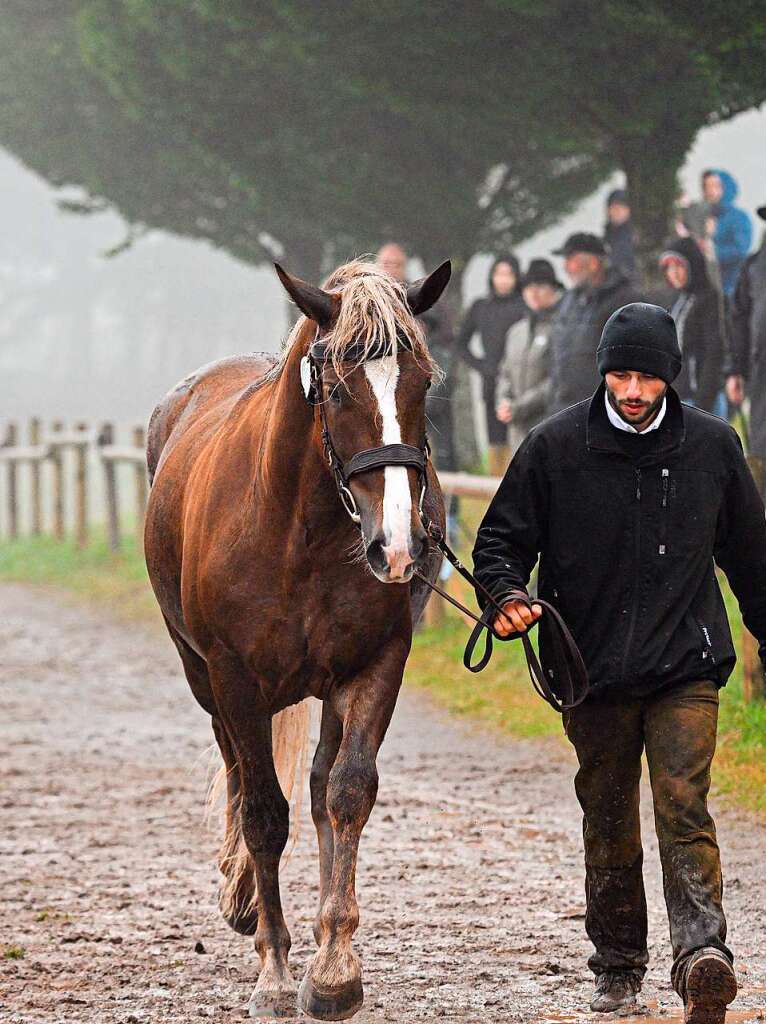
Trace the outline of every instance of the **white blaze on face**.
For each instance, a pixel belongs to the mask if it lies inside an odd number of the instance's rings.
[[[384,472],[383,527],[385,541],[383,549],[390,567],[391,578],[401,577],[410,563],[411,525],[411,514],[412,502],[407,471],[406,467],[386,466]],[[396,391],[399,375],[399,368],[396,353],[365,362],[365,373],[378,404],[382,423],[382,445],[402,443],[401,432],[396,409]]]

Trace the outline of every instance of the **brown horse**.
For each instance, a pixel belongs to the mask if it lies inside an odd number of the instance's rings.
[[[416,317],[436,302],[449,279],[449,263],[408,289],[369,263],[355,261],[336,270],[321,290],[277,270],[285,287],[303,313],[279,362],[261,354],[227,359],[205,367],[185,380],[156,407],[149,429],[148,461],[153,483],[146,521],[145,550],[152,585],[196,699],[208,713],[225,763],[227,796],[226,835],[219,862],[223,878],[221,909],[236,931],[254,936],[262,967],[250,1005],[251,1016],[294,1014],[297,992],[287,963],[291,939],[282,913],[278,871],[289,833],[289,796],[306,731],[308,695],[323,701],[320,738],[310,777],[312,813],[318,835],[320,894],[314,933],[319,948],[309,965],[298,996],[299,1008],[323,1020],[350,1018],[362,1004],[361,969],[351,944],[358,922],[355,876],[358,843],[377,793],[376,755],[391,719],[411,645],[412,630],[429,593],[414,571],[435,580],[441,557],[428,543],[420,510],[443,528],[443,500],[426,452],[424,398],[435,368]]]

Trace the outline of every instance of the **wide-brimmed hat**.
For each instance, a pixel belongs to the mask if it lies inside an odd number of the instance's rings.
[[[520,284],[522,289],[529,285],[538,284],[549,285],[556,289],[562,288],[563,286],[556,276],[555,270],[553,266],[548,260],[540,258],[531,260],[526,272],[522,277]]]
[[[578,252],[593,254],[602,257],[606,256],[606,249],[603,240],[597,235],[585,232],[578,232],[569,236],[560,249],[554,250],[553,255],[557,255],[566,257]]]

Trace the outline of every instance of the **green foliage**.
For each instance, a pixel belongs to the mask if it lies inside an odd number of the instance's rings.
[[[761,5],[748,0],[724,6],[707,5],[559,0],[542,5],[523,0],[486,0],[468,5],[376,2],[306,4],[300,0],[237,0],[224,4],[209,0],[59,0],[8,0],[0,28],[0,141],[56,184],[80,184],[92,201],[109,200],[131,222],[209,239],[245,260],[260,262],[281,244],[298,270],[374,248],[383,238],[396,237],[430,262],[451,253],[460,263],[478,249],[508,248],[558,219],[617,166],[626,172],[646,250],[661,243],[675,194],[677,171],[699,128],[766,99],[766,18]]]
[[[12,944],[4,947],[2,953],[2,959],[7,960],[19,960],[24,958],[25,954],[25,950],[21,945]]]
[[[60,542],[50,537],[24,537],[12,542],[0,542],[0,581],[55,585],[82,597],[96,600],[111,610],[128,619],[158,620],[159,614],[149,583],[144,559],[133,538],[128,536],[124,539],[123,550],[117,555],[110,551],[103,534],[97,534],[89,546],[80,550],[72,539]]]
[[[573,142],[549,138],[541,124],[533,134],[516,99],[493,103],[488,90],[507,90],[507,53],[487,83],[479,75],[455,75],[444,19],[419,8],[385,5],[219,4],[173,0],[157,5],[111,0],[62,0],[54,14],[44,0],[10,0],[0,31],[0,109],[0,141],[55,184],[80,184],[91,198],[111,201],[129,221],[208,239],[255,263],[270,256],[272,239],[286,247],[291,266],[316,264],[324,248],[332,262],[396,236],[430,262],[447,254],[466,260],[480,245],[507,246],[552,222],[597,184],[606,166],[600,155],[576,152]]]

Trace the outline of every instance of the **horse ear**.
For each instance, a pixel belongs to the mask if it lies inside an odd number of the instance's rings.
[[[451,263],[448,259],[429,275],[410,285],[407,289],[407,299],[410,310],[413,314],[418,315],[430,309],[438,300],[449,282],[451,275]]]
[[[309,284],[289,274],[278,263],[274,264],[278,276],[285,289],[302,312],[321,327],[327,327],[336,319],[340,308],[340,297]]]

